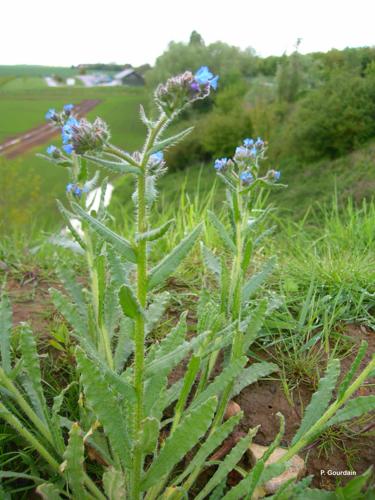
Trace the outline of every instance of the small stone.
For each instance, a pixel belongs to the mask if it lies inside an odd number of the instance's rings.
[[[282,474],[271,479],[262,485],[267,495],[268,494],[273,494],[284,484],[291,479],[296,480],[300,479],[305,474],[305,464],[303,459],[300,456],[296,455],[289,460],[289,466]],[[249,459],[253,467],[256,463],[264,454],[267,451],[268,447],[263,446],[252,443],[249,448]],[[287,451],[285,448],[277,447],[266,462],[266,466],[272,464],[278,461]]]
[[[227,420],[232,417],[238,414],[241,410],[240,406],[235,402],[233,401],[229,401],[224,416],[224,420]]]

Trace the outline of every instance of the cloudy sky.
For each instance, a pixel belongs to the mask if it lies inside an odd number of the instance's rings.
[[[146,62],[151,63],[165,50],[169,41],[187,41],[192,30],[197,30],[207,43],[219,40],[244,48],[251,46],[261,55],[280,54],[291,51],[297,38],[302,38],[301,52],[322,51],[350,46],[375,45],[375,0],[229,0],[100,0],[2,0],[0,10],[1,19],[0,38],[0,64],[27,64],[68,65],[82,63],[106,62],[131,63],[136,66]]]

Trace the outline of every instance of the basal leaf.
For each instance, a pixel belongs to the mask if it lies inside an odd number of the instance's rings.
[[[336,359],[331,359],[328,364],[325,377],[320,380],[317,391],[313,395],[309,404],[306,409],[299,429],[292,440],[292,445],[294,445],[303,435],[306,432],[311,428],[324,413],[331,399],[340,371],[340,362]]]
[[[141,486],[142,490],[146,490],[159,481],[163,477],[169,475],[175,465],[198,443],[200,438],[206,433],[212,421],[217,404],[216,398],[211,398],[198,407],[183,419],[172,435],[167,438],[158,456],[155,457],[150,467],[145,474]]]

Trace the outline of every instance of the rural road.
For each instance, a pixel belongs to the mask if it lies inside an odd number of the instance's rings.
[[[52,123],[46,123],[36,127],[28,131],[8,139],[0,145],[0,155],[2,155],[8,159],[12,159],[20,155],[37,146],[44,144],[60,133],[59,131]],[[100,103],[100,100],[85,100],[75,106],[74,111],[75,116],[79,117],[83,117],[92,109]]]

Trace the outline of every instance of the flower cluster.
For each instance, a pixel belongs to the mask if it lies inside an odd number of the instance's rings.
[[[212,74],[207,66],[203,66],[194,75],[189,71],[171,78],[164,84],[160,84],[155,91],[155,99],[158,106],[163,111],[170,117],[182,110],[188,104],[200,99],[206,98],[210,93],[211,89],[216,90],[219,77]]]
[[[58,112],[57,113],[55,109],[49,109],[46,114],[45,116],[46,120],[50,121],[56,125],[60,127],[62,127],[67,120],[68,120],[71,115],[74,108],[74,104],[66,104],[63,108],[62,112]]]
[[[107,124],[98,117],[92,124],[85,119],[78,119],[72,115],[73,105],[67,103],[61,113],[57,113],[54,109],[50,109],[46,115],[46,119],[49,120],[61,129],[61,135],[63,144],[62,148],[66,154],[71,154],[74,152],[77,154],[84,154],[90,151],[101,151],[110,138],[110,134]],[[50,146],[47,151],[53,158],[57,158],[61,157],[61,151],[54,146]]]
[[[244,186],[248,186],[255,182],[259,177],[259,161],[265,158],[266,144],[260,137],[256,140],[250,138],[246,138],[241,145],[236,148],[233,159],[223,158],[216,159],[214,163],[214,168],[219,174],[228,176],[228,178],[236,183]],[[269,170],[264,177],[260,178],[267,183],[272,183],[277,182],[280,178],[280,172],[275,170]]]
[[[79,185],[71,183],[69,183],[66,187],[66,192],[69,193],[70,193],[79,198],[81,197],[83,193],[87,193],[88,191],[87,187],[80,187]]]

